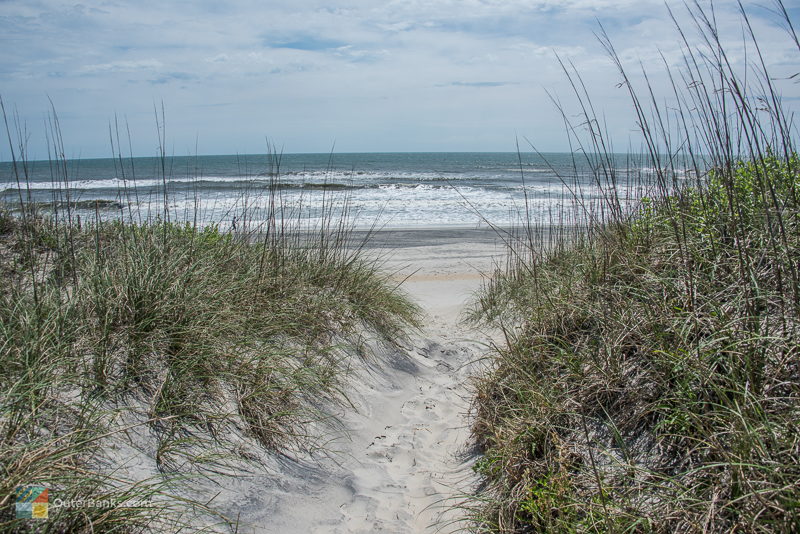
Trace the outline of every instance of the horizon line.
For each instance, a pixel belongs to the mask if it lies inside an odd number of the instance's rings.
[[[445,154],[530,154],[536,155],[541,154],[594,154],[581,151],[558,150],[540,151],[533,150],[525,151],[510,150],[506,151],[451,151],[368,151],[358,152],[354,151],[342,152],[244,152],[204,154],[165,155],[164,158],[180,158],[246,156],[329,156],[366,155],[364,154],[377,155],[418,154],[422,155]],[[114,156],[91,157],[65,157],[66,161],[79,161],[117,159],[160,159],[162,155],[141,156],[137,155],[112,155]],[[59,158],[35,159],[19,158],[15,160],[0,160],[0,164],[25,163],[61,161]],[[612,152],[611,155],[643,155],[635,152]]]

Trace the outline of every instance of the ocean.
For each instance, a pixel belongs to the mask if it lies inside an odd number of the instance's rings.
[[[84,218],[151,220],[158,218],[218,225],[222,229],[255,229],[268,218],[271,205],[280,216],[317,224],[326,212],[346,212],[353,225],[360,228],[377,226],[385,228],[506,226],[529,220],[540,223],[568,224],[579,202],[581,212],[600,210],[607,190],[605,177],[597,182],[598,160],[569,154],[465,153],[337,153],[331,154],[233,155],[70,160],[61,164],[45,161],[28,162],[25,169],[19,164],[20,188],[11,162],[0,162],[0,201],[15,204],[22,198],[63,214],[67,201],[74,207],[72,215]],[[613,157],[622,204],[631,206],[646,193],[652,170],[634,165],[632,157],[620,154]]]

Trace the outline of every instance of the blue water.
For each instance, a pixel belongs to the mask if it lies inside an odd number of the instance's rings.
[[[30,162],[15,172],[10,162],[0,163],[0,201],[19,202],[19,198],[62,207],[67,199],[78,204],[77,214],[87,217],[115,218],[141,220],[157,217],[217,224],[224,228],[245,224],[254,229],[268,218],[270,206],[280,207],[278,217],[290,217],[312,222],[319,221],[325,210],[346,211],[358,227],[381,226],[392,227],[509,225],[519,222],[519,216],[546,223],[569,223],[579,202],[582,211],[601,210],[605,179],[596,182],[598,161],[566,154],[469,153],[366,153],[344,154],[231,155],[182,157],[73,160],[61,166],[47,161]],[[631,203],[646,192],[648,169],[639,168],[627,155],[616,155],[614,161],[623,202]],[[89,207],[94,200],[101,200],[99,212]]]

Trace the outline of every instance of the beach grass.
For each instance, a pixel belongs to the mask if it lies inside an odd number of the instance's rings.
[[[24,140],[12,146],[21,200],[0,210],[0,387],[0,530],[7,532],[125,532],[236,529],[237,518],[225,517],[191,491],[194,477],[225,476],[242,464],[257,465],[265,453],[293,457],[324,449],[336,427],[331,408],[347,405],[348,375],[368,358],[372,341],[395,343],[418,324],[418,309],[380,269],[380,261],[363,256],[364,241],[355,242],[346,207],[337,211],[332,197],[320,224],[306,225],[280,201],[279,177],[264,191],[268,222],[245,232],[246,212],[239,231],[224,231],[214,225],[199,226],[195,219],[172,221],[167,211],[150,219],[90,220],[78,216],[59,150],[54,154],[52,167],[63,187],[48,210],[26,201]],[[16,488],[31,485],[49,487],[51,504],[47,521],[15,518]],[[155,467],[134,477],[127,464],[146,456]],[[81,502],[78,506],[53,506],[55,496],[63,502]],[[136,192],[120,191],[124,199]]]
[[[486,483],[470,505],[479,532],[796,532],[800,523],[800,227],[800,164],[794,143],[796,132],[764,63],[744,9],[741,17],[750,61],[744,68],[730,63],[711,12],[691,3],[688,10],[703,47],[690,47],[686,29],[676,24],[677,37],[686,43],[683,68],[670,71],[672,100],[658,100],[649,84],[637,87],[605,34],[600,37],[631,96],[646,147],[635,167],[654,169],[646,176],[613,166],[602,124],[576,71],[564,65],[584,111],[569,133],[596,170],[596,182],[606,193],[590,213],[576,193],[573,221],[584,221],[571,230],[525,225],[510,246],[510,261],[485,286],[474,305],[472,320],[494,325],[504,333],[506,342],[495,349],[489,371],[476,379],[474,436],[483,453],[475,467]],[[646,185],[651,193],[632,210],[619,200],[628,184]],[[779,2],[775,8],[792,42],[797,43],[788,15]]]

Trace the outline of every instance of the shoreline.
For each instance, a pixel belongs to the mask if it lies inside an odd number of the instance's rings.
[[[377,248],[398,249],[425,246],[439,246],[456,244],[471,243],[483,245],[494,245],[501,241],[501,237],[498,232],[510,232],[514,229],[506,227],[495,229],[488,227],[479,228],[464,226],[423,226],[419,227],[407,227],[381,228],[373,231],[358,229],[354,229],[351,233],[351,243],[359,244],[364,242],[364,238],[369,237],[365,244],[367,249]]]

